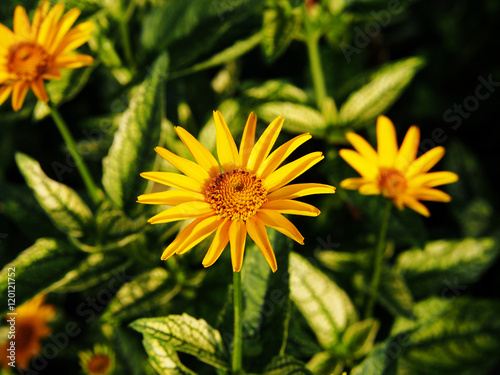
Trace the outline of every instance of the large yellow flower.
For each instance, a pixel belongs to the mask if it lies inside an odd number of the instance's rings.
[[[393,124],[386,116],[379,116],[377,120],[377,137],[378,151],[374,150],[368,142],[360,136],[351,132],[347,133],[347,138],[356,150],[341,149],[339,155],[363,177],[346,179],[341,182],[340,186],[346,189],[358,189],[361,194],[382,194],[386,197],[392,199],[397,207],[401,209],[406,206],[425,216],[430,216],[429,210],[419,200],[448,202],[452,199],[448,194],[433,188],[440,185],[447,184],[457,181],[458,177],[455,173],[446,171],[426,173],[444,156],[445,150],[442,146],[433,148],[418,158],[416,158],[419,144],[420,132],[418,126],[411,126],[406,135],[401,146],[398,151],[396,132]]]
[[[56,80],[61,78],[59,70],[63,68],[77,68],[92,64],[93,58],[88,55],[70,53],[89,40],[94,25],[90,22],[84,22],[71,29],[72,26],[81,13],[75,7],[63,15],[64,4],[57,4],[49,11],[50,6],[49,2],[43,1],[35,12],[31,25],[24,7],[17,6],[14,13],[13,32],[0,23],[0,106],[12,93],[12,108],[17,112],[22,106],[29,87],[40,101],[48,102],[49,98],[45,89],[44,80]]]
[[[281,116],[273,120],[255,144],[256,116],[251,112],[244,130],[239,150],[221,114],[218,110],[214,115],[218,160],[187,131],[179,126],[174,129],[189,150],[197,163],[180,157],[161,147],[155,149],[158,154],[186,175],[164,172],[147,172],[140,175],[145,178],[175,188],[167,191],[138,196],[138,202],[174,206],[150,218],[149,223],[164,223],[186,219],[194,219],[165,250],[162,256],[163,261],[174,254],[183,254],[214,232],[216,233],[203,261],[205,267],[212,265],[219,257],[229,242],[233,269],[237,273],[242,267],[247,232],[258,246],[274,273],[277,269],[276,259],[266,232],[266,226],[273,228],[301,244],[304,238],[297,229],[283,214],[317,216],[320,212],[316,207],[292,199],[312,194],[335,193],[335,187],[313,183],[304,183],[284,186],[324,158],[321,152],[313,152],[278,168],[295,149],[312,137],[309,133],[297,136],[270,153],[283,125],[284,120]]]

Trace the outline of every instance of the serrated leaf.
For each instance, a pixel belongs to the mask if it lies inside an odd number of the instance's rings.
[[[275,7],[267,9],[263,12],[263,35],[261,44],[264,55],[268,63],[272,63],[274,61],[284,53],[294,37],[296,25],[296,19],[294,15],[291,11],[290,6],[287,2],[281,2]]]
[[[444,298],[454,298],[463,293],[467,286],[476,281],[482,274],[497,258],[500,252],[500,248],[497,240],[493,238],[485,238],[479,239],[468,238],[461,240],[441,240],[428,243],[423,250],[419,249],[411,249],[400,254],[396,260],[396,267],[402,275],[415,296],[421,296],[437,292]]]
[[[137,195],[141,193],[141,187],[145,184],[138,174],[151,168],[155,157],[153,150],[157,144],[160,131],[163,104],[162,95],[162,89],[168,66],[168,56],[164,53],[157,58],[150,71],[148,76],[138,88],[130,102],[129,107],[122,117],[119,129],[116,133],[108,155],[103,161],[103,175],[102,182],[108,196],[118,208],[126,209],[135,204]]]
[[[0,273],[0,292],[7,296],[9,268],[15,268],[16,305],[19,306],[24,302],[30,299],[38,293],[51,291],[54,284],[63,278],[67,272],[71,270],[80,263],[83,257],[83,253],[77,251],[73,248],[69,246],[67,242],[55,239],[41,238],[33,245],[19,254],[15,259],[4,267]],[[1,309],[2,316],[7,308],[7,303]]]
[[[283,356],[278,356],[273,359],[266,368],[263,375],[311,375],[313,374],[305,367],[304,363],[290,356],[286,355],[281,355]]]
[[[178,351],[193,355],[200,360],[215,367],[223,369],[228,369],[227,354],[224,347],[220,333],[209,325],[206,321],[202,319],[198,320],[186,314],[181,315],[172,315],[160,318],[145,318],[134,321],[130,326],[145,335],[149,335],[158,340],[166,345],[170,345]]]
[[[92,218],[92,214],[89,208],[75,191],[67,186],[51,179],[44,173],[37,161],[26,155],[21,153],[16,153],[16,162],[28,185],[33,191],[37,200],[55,225],[62,231],[72,236],[77,237],[82,236],[89,223]]]
[[[169,279],[167,271],[162,268],[155,268],[138,276],[131,281],[123,285],[113,299],[107,306],[103,314],[101,319],[112,324],[118,324],[129,321],[145,315],[149,315],[152,311],[168,304],[172,297],[180,291],[179,287],[172,288],[168,283]]]
[[[301,89],[284,80],[268,80],[263,83],[250,81],[242,82],[242,88],[243,94],[253,99],[261,100],[269,102],[270,101],[285,101],[305,104],[308,100],[307,93]]]
[[[182,364],[176,352],[173,348],[150,335],[144,335],[143,344],[149,357],[149,360],[154,369],[161,375],[194,375],[196,374]]]
[[[342,338],[342,343],[346,350],[346,355],[350,358],[358,359],[369,353],[372,348],[374,341],[380,325],[379,322],[374,319],[367,319],[362,321],[352,323],[346,330]]]
[[[345,291],[338,286],[322,272],[313,266],[305,259],[293,251],[290,255],[290,282],[291,298],[301,312],[316,335],[319,343],[326,349],[332,348],[339,343],[342,334],[351,322],[357,321],[357,314],[351,301]]]
[[[372,75],[369,83],[350,95],[340,108],[339,116],[339,120],[341,124],[355,127],[366,123],[387,110],[398,98],[411,81],[420,68],[425,64],[423,58],[413,57],[395,62],[386,64]]]
[[[308,132],[314,135],[323,136],[325,131],[326,123],[320,112],[308,106],[300,104],[288,102],[270,102],[256,106],[255,113],[265,121],[270,122],[274,120],[278,116],[282,116],[285,118],[284,129],[293,133],[303,133]]]

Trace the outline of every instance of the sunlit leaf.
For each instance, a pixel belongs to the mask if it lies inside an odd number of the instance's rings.
[[[352,323],[346,330],[342,338],[342,343],[345,347],[347,356],[358,359],[364,356],[370,352],[373,346],[376,334],[377,334],[380,324],[377,320],[371,318],[361,321]]]
[[[264,375],[313,375],[305,366],[302,362],[292,357],[287,355],[278,356],[273,359],[266,368],[263,374]]]
[[[251,98],[266,101],[285,101],[305,104],[308,100],[308,96],[306,92],[290,83],[283,80],[268,80],[263,83],[248,81],[242,83],[242,88],[243,94]]]
[[[194,375],[196,374],[182,364],[175,350],[170,346],[150,335],[144,335],[143,344],[148,354],[150,363],[160,375]]]
[[[263,13],[263,35],[261,44],[264,55],[269,63],[273,62],[284,53],[294,37],[296,29],[296,20],[287,1],[276,3],[277,6],[266,9]]]

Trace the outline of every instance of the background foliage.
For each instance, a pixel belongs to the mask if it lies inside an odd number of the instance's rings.
[[[67,72],[63,80],[47,84],[49,95],[67,121],[95,180],[99,182],[107,198],[98,206],[93,205],[45,107],[30,94],[21,112],[13,113],[8,103],[0,107],[0,261],[5,267],[0,273],[0,294],[7,295],[7,267],[16,267],[16,301],[18,305],[40,292],[50,292],[47,300],[59,310],[52,332],[63,332],[66,322],[75,322],[81,330],[39,373],[78,373],[77,352],[92,347],[94,342],[108,343],[116,353],[119,374],[228,374],[232,335],[231,269],[227,251],[214,266],[203,270],[201,259],[208,246],[204,242],[185,255],[160,262],[161,252],[183,224],[150,225],[145,222],[158,208],[135,204],[135,197],[154,188],[138,176],[145,170],[175,171],[155,157],[154,147],[161,144],[181,156],[190,157],[173,130],[173,124],[185,127],[213,152],[216,144],[211,112],[219,108],[237,140],[250,110],[259,116],[258,131],[278,115],[286,118],[279,144],[304,131],[313,134],[313,141],[300,152],[323,151],[327,158],[300,180],[338,184],[355,173],[337,156],[347,130],[355,130],[375,144],[375,116],[385,113],[394,121],[401,137],[413,123],[422,129],[421,152],[441,144],[448,150],[438,168],[458,173],[460,181],[444,189],[454,198],[450,204],[428,203],[433,216],[428,220],[411,211],[393,211],[380,291],[374,319],[362,317],[383,200],[338,188],[334,196],[310,198],[323,212],[318,219],[300,218],[293,220],[306,238],[306,246],[292,245],[279,234],[272,237],[280,269],[273,275],[257,249],[249,247],[243,267],[244,325],[244,366],[247,372],[269,374],[429,374],[495,374],[500,347],[499,256],[499,201],[494,189],[499,160],[494,153],[500,133],[494,121],[500,76],[493,37],[498,33],[499,2],[488,0],[479,3],[463,0],[416,1],[342,0],[305,1],[291,0],[133,0],[81,1],[65,0],[68,9],[77,5],[97,27],[90,43],[80,49],[96,57],[95,66]],[[17,0],[0,4],[0,22],[12,28],[12,16]],[[21,4],[33,12],[38,1],[26,1]],[[317,77],[318,62],[324,75]]]

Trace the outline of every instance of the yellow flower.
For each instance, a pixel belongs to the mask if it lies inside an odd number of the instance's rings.
[[[357,134],[350,132],[346,135],[348,140],[356,150],[341,149],[339,155],[363,177],[357,178],[349,178],[342,181],[340,186],[346,189],[358,189],[361,194],[382,194],[393,201],[398,208],[402,209],[406,206],[425,216],[430,216],[429,210],[419,200],[448,202],[452,199],[448,194],[433,188],[437,186],[452,183],[459,179],[455,173],[446,171],[426,173],[444,156],[445,150],[442,146],[433,148],[418,158],[416,158],[419,144],[420,131],[417,126],[410,127],[398,151],[396,132],[393,124],[386,116],[379,116],[377,120],[377,137],[378,151],[374,150],[367,141]]]
[[[23,369],[27,368],[30,360],[41,353],[41,347],[40,340],[50,335],[51,330],[47,323],[55,317],[55,308],[50,305],[44,305],[45,295],[39,295],[15,309],[15,336],[14,340],[15,344],[15,357],[16,367]],[[10,368],[8,364],[10,361],[5,354],[10,346],[10,339],[0,347],[1,352],[0,362],[5,369]]]
[[[177,134],[190,151],[197,163],[182,158],[161,147],[154,149],[158,154],[186,175],[164,172],[147,172],[140,175],[145,178],[178,189],[142,195],[137,200],[141,203],[174,206],[149,219],[150,223],[164,223],[186,219],[194,219],[165,250],[162,256],[163,261],[176,253],[182,255],[215,231],[215,235],[202,263],[206,267],[213,265],[229,242],[233,269],[237,273],[242,267],[247,232],[258,246],[274,273],[277,269],[277,262],[266,232],[266,225],[302,244],[304,239],[297,229],[283,214],[317,216],[320,212],[316,207],[292,199],[313,194],[335,193],[335,187],[313,183],[304,183],[284,186],[324,158],[321,152],[313,152],[278,168],[295,149],[312,137],[309,133],[297,136],[270,153],[283,125],[284,120],[281,116],[273,120],[255,144],[256,116],[251,112],[244,130],[239,150],[221,114],[219,111],[213,113],[215,123],[218,160],[187,131],[179,126],[175,128]]]
[[[44,80],[56,80],[62,78],[59,69],[66,68],[73,69],[92,64],[94,59],[88,55],[70,53],[89,40],[94,25],[90,22],[84,22],[71,29],[72,26],[81,13],[75,7],[63,15],[64,4],[57,4],[49,11],[50,3],[44,0],[35,12],[31,25],[24,7],[17,6],[14,13],[13,32],[0,23],[0,106],[12,94],[12,106],[15,111],[20,111],[27,93],[30,88],[39,100],[48,102],[49,98],[45,89]]]
[[[78,354],[80,361],[80,365],[86,375],[108,375],[112,373],[114,369],[115,363],[115,357],[113,351],[108,347],[104,345],[99,344],[95,344],[93,350],[81,351]]]

